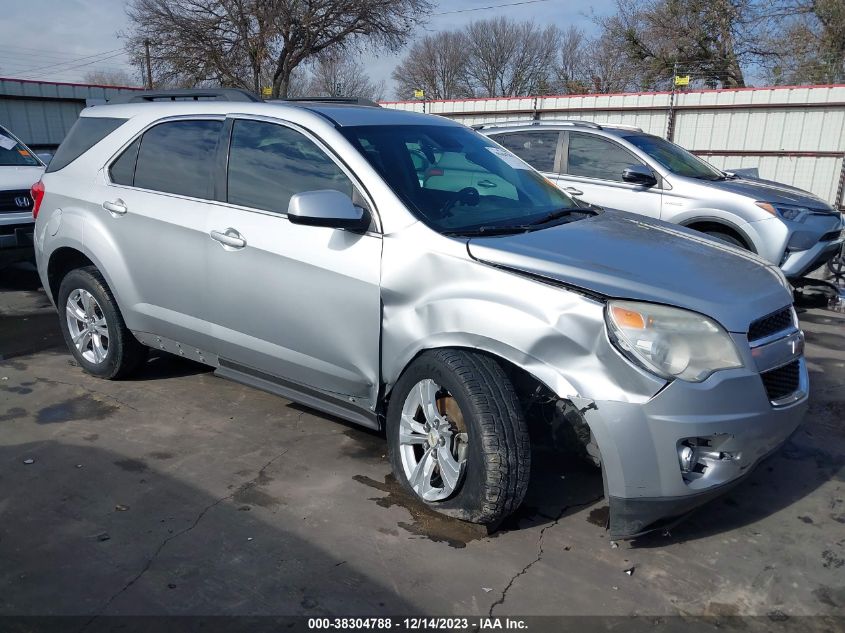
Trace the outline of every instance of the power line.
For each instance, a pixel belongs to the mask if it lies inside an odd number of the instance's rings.
[[[100,63],[101,62],[122,55],[122,52],[110,56],[76,65],[57,70],[49,70],[29,76],[30,79],[42,77],[50,74],[54,72],[66,72],[78,68]]]
[[[484,10],[501,8],[514,6],[531,4],[550,1],[548,0],[522,0],[520,1],[501,4],[482,7],[462,9],[435,13],[432,13],[431,16],[435,16],[464,13]]]
[[[65,62],[55,63],[39,66],[21,69],[18,72],[30,73],[45,70],[53,70],[59,67],[74,63],[80,61],[90,59],[94,57],[100,57],[102,58],[91,63],[103,61],[126,53],[122,47],[121,48],[69,59]],[[101,57],[110,53],[115,53],[117,51],[121,52],[107,57]]]

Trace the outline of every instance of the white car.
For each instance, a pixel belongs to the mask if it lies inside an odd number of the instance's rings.
[[[18,261],[33,259],[32,237],[34,226],[32,211],[33,204],[31,186],[40,179],[45,167],[44,163],[24,143],[5,128],[0,125],[0,267]]]

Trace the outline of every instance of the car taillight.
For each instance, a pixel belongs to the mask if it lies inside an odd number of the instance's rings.
[[[40,180],[31,187],[31,194],[33,201],[33,206],[32,211],[33,219],[37,219],[38,212],[45,193],[45,189],[43,184]]]

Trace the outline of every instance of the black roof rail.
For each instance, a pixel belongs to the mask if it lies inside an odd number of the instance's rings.
[[[298,97],[275,100],[278,101],[296,103],[329,103],[354,105],[376,107],[381,107],[378,103],[369,99],[357,97],[331,97],[315,96],[307,97]]]
[[[172,101],[216,101],[239,102],[258,102],[262,101],[258,96],[245,90],[234,88],[199,88],[192,89],[149,90],[131,93],[122,93],[108,100],[108,104],[146,103]]]
[[[553,119],[549,118],[545,119],[519,120],[489,123],[485,123],[472,125],[472,129],[478,130],[501,127],[525,127],[548,124],[553,125],[569,125],[577,127],[586,127],[603,130],[602,126],[594,122],[577,119]]]

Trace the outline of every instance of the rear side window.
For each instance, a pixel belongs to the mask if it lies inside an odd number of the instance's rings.
[[[559,136],[559,131],[530,131],[509,133],[494,136],[493,139],[521,158],[531,166],[540,171],[550,172],[554,170],[555,158]]]
[[[615,143],[595,135],[570,132],[568,149],[567,174],[577,176],[623,182],[622,174],[625,169],[633,165],[642,165],[642,162],[631,153]]]
[[[297,131],[279,125],[249,120],[236,120],[234,125],[230,150],[227,187],[229,203],[280,213],[287,213],[289,200],[293,194],[314,190],[333,189],[352,196],[353,184],[340,168],[312,141]]]
[[[41,166],[40,162],[25,146],[20,143],[8,132],[4,128],[0,127],[0,166]]]
[[[74,124],[54,155],[46,170],[48,173],[57,171],[65,167],[86,152],[92,147],[122,125],[127,119],[93,117],[80,117]]]
[[[135,187],[193,197],[211,199],[213,192],[213,175],[215,153],[222,125],[222,121],[200,120],[164,122],[148,130],[141,139],[133,181]]]

